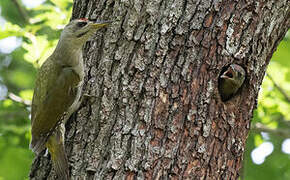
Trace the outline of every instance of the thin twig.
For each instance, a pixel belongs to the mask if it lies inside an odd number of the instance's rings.
[[[31,106],[31,101],[27,100],[24,99],[20,97],[13,93],[9,92],[8,94],[8,98],[12,100],[13,101],[23,104],[26,106]]]
[[[290,98],[288,94],[287,96],[287,94],[284,90],[283,88],[282,88],[275,82],[270,74],[267,74],[268,78],[271,80],[274,85],[278,90],[279,92],[280,90],[280,93],[284,96],[288,103],[290,103]]]
[[[284,124],[282,125],[286,125],[289,129],[290,127],[290,120],[284,119],[286,117],[282,116],[280,116],[282,117],[278,119],[277,122],[282,123]]]
[[[20,14],[27,23],[29,23],[29,17],[27,12],[21,5],[18,1],[19,0],[12,0],[13,4],[14,3],[18,10]]]
[[[290,137],[290,130],[288,129],[284,129],[286,128],[282,129],[281,128],[273,129],[269,128],[264,125],[260,123],[256,123],[254,126],[254,127],[251,128],[252,131],[257,132],[264,132],[279,136],[288,137]]]

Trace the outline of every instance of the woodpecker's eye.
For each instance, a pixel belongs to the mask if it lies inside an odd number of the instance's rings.
[[[85,26],[86,24],[87,26],[87,22],[78,22],[77,24],[78,28],[79,26],[80,28]]]

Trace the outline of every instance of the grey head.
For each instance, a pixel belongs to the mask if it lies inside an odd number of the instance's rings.
[[[91,37],[92,37],[95,32],[99,29],[108,25],[111,22],[97,22],[89,20],[85,18],[79,18],[81,19],[76,19],[69,22],[65,27],[61,34],[60,40],[63,41],[64,39],[66,43],[67,42],[72,46],[77,46],[82,47],[85,42]]]

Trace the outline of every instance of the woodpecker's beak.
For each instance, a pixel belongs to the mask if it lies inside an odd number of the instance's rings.
[[[112,23],[112,21],[103,21],[99,22],[92,22],[91,26],[96,29],[107,26],[108,25]]]

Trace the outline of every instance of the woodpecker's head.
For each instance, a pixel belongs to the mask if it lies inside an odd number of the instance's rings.
[[[98,22],[89,20],[85,18],[82,18],[73,20],[68,24],[67,24],[61,34],[61,39],[65,39],[67,41],[71,43],[71,45],[76,45],[81,47],[96,31],[97,30],[108,25],[111,22]]]
[[[231,83],[236,85],[239,86],[242,84],[245,78],[245,70],[240,66],[236,64],[231,64],[228,68],[220,77],[222,79],[223,79],[228,82],[232,82]]]

